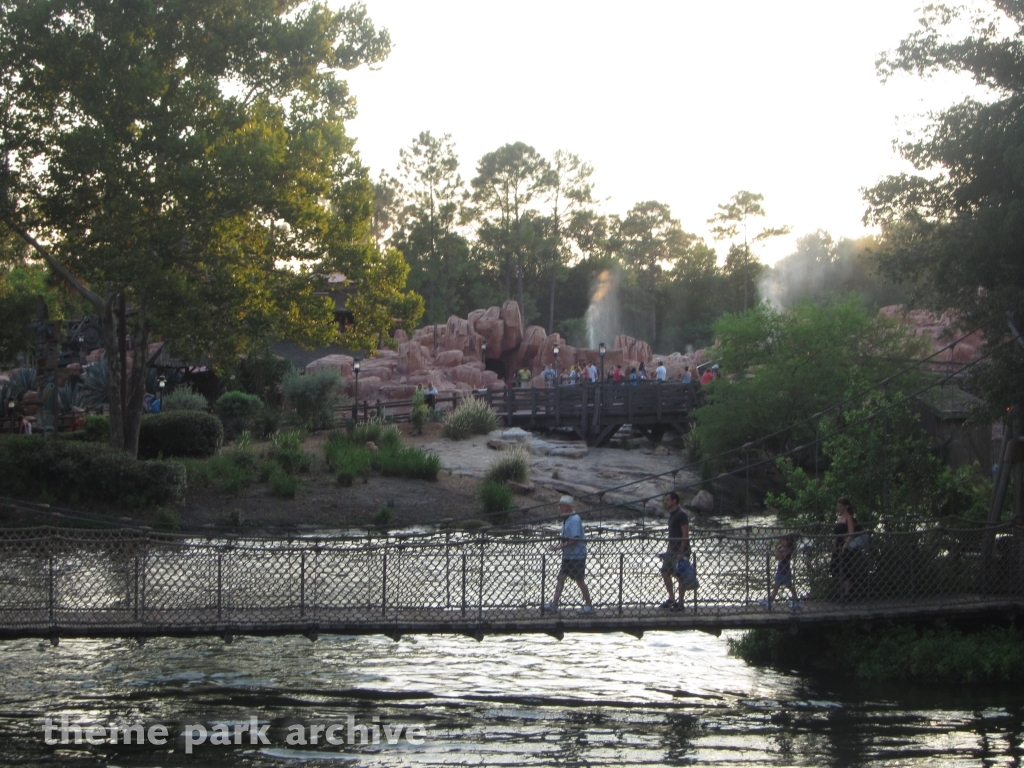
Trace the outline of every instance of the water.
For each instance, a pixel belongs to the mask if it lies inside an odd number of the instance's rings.
[[[597,349],[600,342],[606,342],[610,347],[615,335],[621,333],[620,308],[618,294],[619,275],[615,272],[610,270],[603,270],[597,277],[591,289],[590,302],[585,314],[589,349]]]
[[[120,640],[66,640],[58,648],[36,641],[1,642],[0,764],[137,768],[184,766],[402,766],[406,765],[573,766],[733,764],[747,766],[814,765],[850,766],[1017,765],[1020,758],[1024,694],[1008,690],[890,686],[861,687],[754,668],[727,654],[727,639],[694,633],[649,633],[639,640],[625,635],[567,635],[562,642],[543,636],[488,637],[481,643],[462,637],[418,636],[395,642],[382,637],[262,638],[238,637],[231,646],[214,639],[156,639],[143,646]],[[42,718],[64,715],[74,723],[99,725],[164,724],[174,734],[188,724],[268,722],[267,745],[202,745],[185,755],[183,738],[161,746],[47,746],[43,743]],[[426,726],[423,744],[340,745],[287,745],[288,728],[345,723],[350,715],[356,725]]]

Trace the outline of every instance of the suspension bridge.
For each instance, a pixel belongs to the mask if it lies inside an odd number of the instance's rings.
[[[202,538],[131,529],[104,531],[38,528],[0,531],[0,638],[130,637],[140,640],[160,636],[304,635],[314,640],[321,634],[461,634],[480,639],[487,635],[541,633],[561,638],[566,632],[625,632],[638,636],[653,630],[700,630],[717,634],[728,628],[785,627],[853,621],[942,620],[984,615],[1011,615],[1024,608],[1024,531],[1017,525],[975,527],[955,521],[917,523],[905,530],[881,526],[870,532],[868,547],[843,556],[852,587],[845,600],[836,573],[836,538],[824,529],[803,530],[791,565],[801,605],[795,611],[782,596],[769,610],[759,604],[773,585],[776,545],[783,530],[752,528],[696,533],[690,543],[700,586],[686,594],[683,610],[661,609],[666,593],[659,570],[664,541],[648,533],[603,532],[589,536],[586,577],[595,610],[583,614],[575,584],[567,582],[560,610],[547,611],[561,557],[548,551],[557,533],[487,536],[452,533],[400,537]]]

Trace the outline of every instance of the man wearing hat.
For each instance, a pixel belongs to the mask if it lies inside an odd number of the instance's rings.
[[[564,518],[561,536],[561,543],[550,548],[552,552],[560,551],[562,555],[561,568],[557,578],[555,591],[552,601],[544,606],[544,610],[557,610],[566,577],[573,579],[579,587],[585,603],[582,613],[590,613],[593,609],[590,594],[585,582],[586,545],[582,522],[578,514],[573,511],[574,498],[564,494],[560,499],[558,505],[559,512]]]

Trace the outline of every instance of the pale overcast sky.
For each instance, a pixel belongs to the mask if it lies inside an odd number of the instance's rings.
[[[374,178],[382,168],[394,173],[400,151],[422,130],[453,135],[467,183],[480,157],[506,143],[524,140],[549,157],[557,148],[572,151],[595,166],[596,193],[608,213],[624,213],[635,203],[654,199],[668,204],[685,229],[707,237],[707,219],[739,189],[763,193],[767,226],[790,225],[794,232],[761,250],[768,263],[792,252],[797,237],[822,227],[837,237],[867,234],[861,222],[865,207],[860,190],[887,174],[907,169],[893,151],[892,140],[920,122],[919,116],[962,99],[973,87],[965,79],[946,76],[925,80],[901,76],[883,85],[875,73],[875,60],[917,27],[919,0],[861,0],[856,3],[759,1],[633,2],[410,0],[365,0],[373,22],[390,30],[394,50],[376,72],[362,68],[347,77],[360,112],[349,128]]]

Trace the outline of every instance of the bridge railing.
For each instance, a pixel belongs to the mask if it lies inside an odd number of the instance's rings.
[[[193,632],[221,626],[270,631],[283,627],[432,627],[439,631],[457,623],[523,622],[552,616],[541,609],[551,599],[562,556],[548,549],[557,539],[527,535],[497,537],[454,534],[430,538],[201,539],[134,532],[104,532],[34,529],[0,533],[0,636],[48,632]],[[802,534],[792,560],[792,574],[805,611],[820,614],[848,612],[851,603],[910,615],[918,608],[980,604],[1024,593],[1024,550],[1018,528],[969,528],[936,526],[920,531],[870,533],[863,549],[839,549],[832,534]],[[690,540],[699,586],[686,594],[686,609],[700,616],[729,616],[755,612],[774,584],[776,537],[753,531],[697,532]],[[664,540],[645,535],[604,535],[587,541],[586,581],[596,610],[586,620],[651,617],[667,594],[659,571]],[[565,588],[561,618],[572,622],[581,596],[570,580]]]

